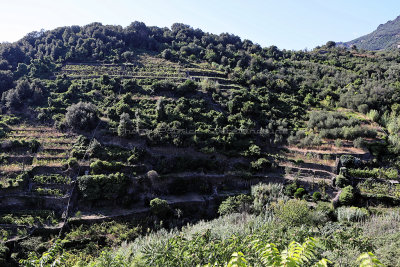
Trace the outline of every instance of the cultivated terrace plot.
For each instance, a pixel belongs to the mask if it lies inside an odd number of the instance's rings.
[[[21,124],[10,126],[7,135],[0,140],[2,160],[0,167],[1,178],[0,201],[0,225],[3,241],[16,240],[41,229],[59,229],[62,225],[62,216],[71,193],[71,184],[74,173],[68,170],[68,161],[73,144],[76,138],[74,134],[61,132],[51,127]]]

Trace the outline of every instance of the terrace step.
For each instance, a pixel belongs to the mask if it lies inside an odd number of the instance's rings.
[[[34,157],[33,155],[21,155],[15,156],[17,155],[13,155],[11,156],[7,156],[6,160],[7,162],[12,164],[13,163],[23,163],[27,165],[31,165]]]
[[[327,178],[330,179],[336,176],[334,173],[328,171],[322,170],[316,170],[314,169],[297,167],[289,165],[280,165],[280,167],[282,167],[286,169],[287,171],[287,168],[290,168],[290,174],[295,173],[305,174],[310,175]]]
[[[372,158],[371,154],[369,152],[365,152],[355,153],[350,151],[342,152],[331,152],[327,151],[317,150],[308,149],[308,150],[296,148],[287,148],[289,152],[296,154],[299,154],[305,156],[309,155],[312,157],[318,158],[319,159],[336,160],[336,158],[340,158],[343,155],[348,155],[353,156],[359,158],[363,160],[368,160]]]

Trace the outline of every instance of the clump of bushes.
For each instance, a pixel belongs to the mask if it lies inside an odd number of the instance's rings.
[[[169,216],[172,212],[172,211],[167,201],[159,198],[155,198],[150,201],[150,210],[153,214],[159,218],[165,218]]]
[[[354,189],[351,185],[344,187],[341,192],[339,196],[339,200],[340,204],[345,205],[350,205],[354,202],[354,198],[355,192],[354,194]]]
[[[350,182],[344,175],[340,174],[336,176],[335,181],[335,185],[340,188],[342,188],[350,184]]]
[[[298,188],[294,194],[294,197],[298,199],[300,199],[304,197],[307,193],[305,189],[303,188]]]
[[[37,153],[41,145],[39,141],[35,139],[29,140],[23,140],[25,139],[19,140],[15,139],[13,140],[7,140],[2,142],[1,145],[2,150],[7,151],[11,151],[20,149],[27,150],[28,150],[33,153]]]
[[[129,181],[128,177],[123,174],[119,173],[104,175],[86,175],[78,177],[78,187],[84,198],[88,200],[92,200],[105,199],[109,200],[117,198],[123,196]]]
[[[117,171],[124,167],[124,164],[120,162],[111,162],[99,160],[96,160],[90,164],[91,173],[94,174],[99,174],[113,172]]]
[[[374,168],[372,169],[348,169],[348,174],[353,177],[366,178],[371,178],[390,179],[398,179],[398,172],[396,169],[392,168],[387,169],[379,168]]]
[[[287,201],[279,200],[274,207],[274,213],[277,219],[285,224],[289,226],[297,226],[305,224],[306,225],[311,223],[310,211],[307,202],[303,200],[291,199]]]
[[[257,171],[261,171],[266,170],[272,166],[271,162],[268,159],[264,158],[259,158],[258,160],[254,161],[251,162],[251,166],[253,170]]]
[[[69,169],[75,168],[79,166],[79,164],[77,158],[71,157],[73,158],[69,158],[66,164]]]
[[[317,147],[321,145],[322,141],[319,135],[312,133],[310,133],[306,135],[304,131],[297,131],[296,134],[288,137],[288,141],[289,145],[295,145],[302,148],[311,147]]]
[[[252,197],[249,196],[244,194],[239,194],[241,195],[233,196],[229,197],[222,202],[219,207],[218,212],[221,215],[229,214],[237,212],[241,213],[242,212],[250,212],[253,201]]]

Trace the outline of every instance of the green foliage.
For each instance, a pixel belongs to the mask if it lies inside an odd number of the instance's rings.
[[[77,168],[75,167],[79,166],[79,164],[77,158],[71,157],[73,158],[69,158],[66,164],[67,164],[68,168]]]
[[[339,198],[340,203],[343,205],[349,205],[353,203],[354,201],[354,189],[351,185],[344,187],[341,192]]]
[[[165,218],[170,215],[171,211],[171,209],[167,201],[162,199],[157,198],[150,200],[150,209],[153,214],[160,218]]]
[[[264,212],[269,209],[270,204],[280,198],[283,197],[283,184],[271,183],[265,184],[261,183],[251,187],[251,196],[254,200],[253,207],[256,212],[260,213]]]
[[[258,160],[254,161],[251,162],[251,166],[253,170],[257,171],[261,171],[266,170],[272,166],[271,162],[268,159],[264,158],[259,158]]]
[[[357,262],[358,262],[360,267],[375,267],[384,266],[375,255],[371,252],[367,252],[362,254],[358,257]]]
[[[28,259],[20,261],[20,264],[25,267],[44,267],[63,266],[66,258],[66,254],[63,254],[63,250],[61,242],[61,240],[57,240],[53,245],[47,252],[43,253],[41,257],[39,259],[35,253],[31,253],[28,258]]]
[[[353,177],[364,178],[375,178],[386,179],[397,180],[398,178],[398,173],[397,169],[391,168],[387,169],[379,168],[375,168],[371,169],[348,169],[348,174]]]
[[[300,199],[307,194],[306,190],[303,188],[298,188],[294,194],[294,197],[298,199]]]
[[[350,184],[349,178],[348,180],[344,175],[340,174],[336,176],[335,181],[335,185],[340,188],[342,188]]]
[[[133,135],[134,131],[134,126],[129,116],[130,115],[126,113],[122,113],[120,117],[120,121],[117,129],[118,135],[119,136],[124,137],[128,137]]]
[[[96,160],[90,164],[90,169],[92,174],[100,174],[114,172],[120,170],[124,167],[124,164],[119,162],[109,162],[100,160]]]
[[[224,200],[220,205],[218,209],[218,213],[221,215],[230,214],[230,213],[239,212],[239,213],[244,212],[250,212],[252,203],[253,203],[253,199],[250,196],[242,194],[235,196],[231,196]]]
[[[125,262],[123,256],[118,254],[116,255],[109,250],[104,250],[103,252],[102,250],[100,257],[97,258],[96,261],[89,264],[88,267],[115,267],[126,267],[130,266],[129,264]]]
[[[80,102],[67,108],[67,112],[65,116],[66,124],[75,129],[82,130],[90,130],[94,129],[97,125],[99,121],[97,107],[90,103]]]
[[[280,252],[275,244],[271,243],[264,245],[258,241],[255,242],[255,247],[263,265],[264,266],[294,266],[292,267],[309,265],[316,263],[311,266],[328,266],[329,260],[325,259],[321,259],[318,261],[316,240],[313,238],[307,238],[303,244],[293,241],[289,245],[286,249]]]
[[[123,196],[127,185],[129,181],[128,177],[123,174],[119,173],[104,175],[86,175],[78,177],[78,187],[81,193],[85,199],[89,200],[93,200],[104,199],[111,200]]]
[[[367,117],[371,120],[375,122],[378,122],[379,118],[379,113],[378,111],[373,109],[374,110],[370,110],[367,114]]]
[[[7,262],[7,256],[9,252],[9,248],[3,243],[0,243],[0,264],[4,266],[6,266]]]
[[[322,196],[320,192],[317,191],[313,193],[312,198],[314,202],[317,202],[321,200]]]
[[[11,139],[4,141],[2,144],[2,150],[5,151],[10,151],[17,150],[15,151],[22,150],[27,150],[31,152],[32,153],[37,153],[41,145],[39,141],[35,139],[28,140],[22,139]]]
[[[290,196],[294,196],[294,195],[296,192],[298,188],[297,182],[295,181],[293,182],[288,185],[286,185],[284,191],[285,195]]]
[[[303,200],[291,199],[287,201],[279,200],[274,207],[274,212],[277,219],[283,223],[289,226],[297,226],[303,224],[309,224],[311,221],[309,208],[307,202]]]

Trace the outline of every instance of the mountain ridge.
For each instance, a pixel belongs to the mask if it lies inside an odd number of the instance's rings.
[[[393,20],[389,20],[387,23],[381,24],[372,32],[347,42],[341,43],[339,44],[346,47],[350,47],[355,46],[362,49],[369,50],[379,50],[392,49],[396,48],[400,43],[400,16]]]

